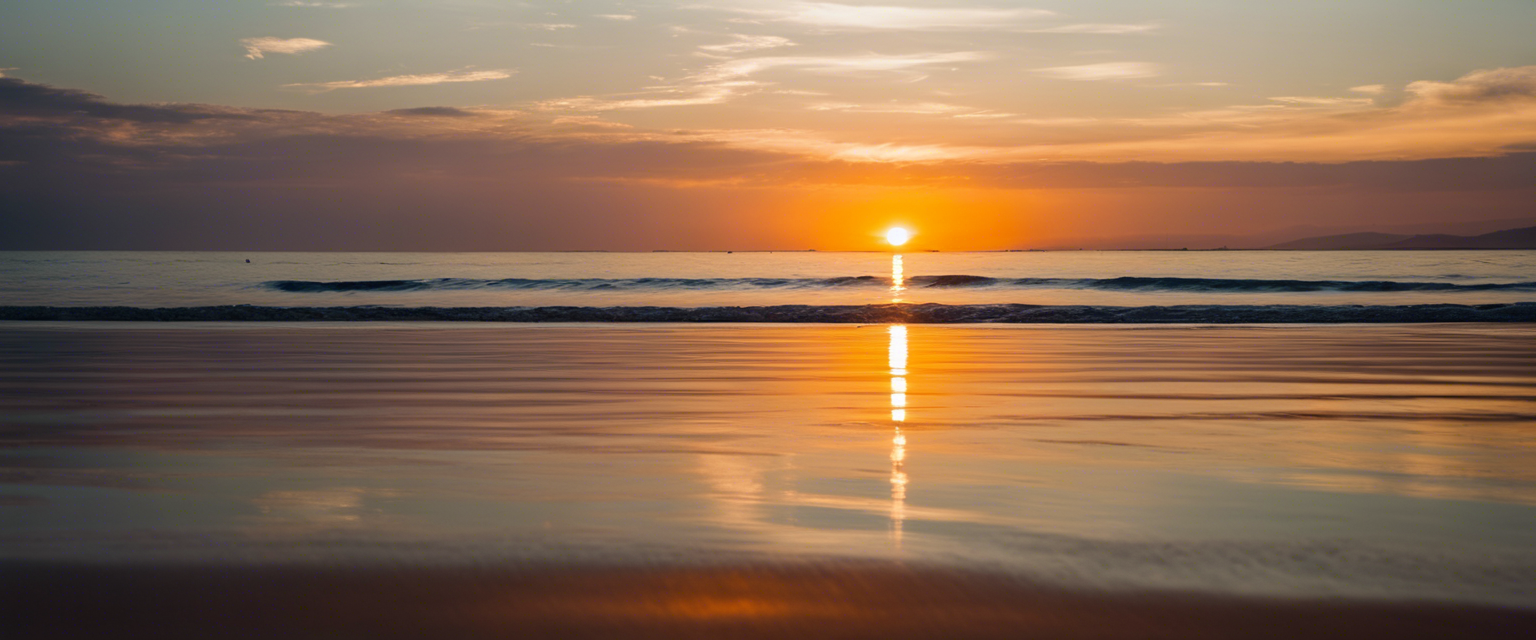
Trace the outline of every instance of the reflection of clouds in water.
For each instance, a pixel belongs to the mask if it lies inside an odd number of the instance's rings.
[[[278,491],[264,493],[252,501],[260,511],[262,519],[280,522],[325,525],[355,524],[361,521],[364,515],[364,498],[368,490],[356,486],[330,489]]]
[[[712,491],[710,503],[714,508],[719,523],[744,528],[755,528],[761,517],[759,506],[763,500],[763,490],[761,461],[749,456],[707,454],[696,456],[700,472]]]

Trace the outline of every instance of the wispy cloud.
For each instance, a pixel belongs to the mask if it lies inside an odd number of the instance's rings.
[[[272,6],[304,8],[321,8],[336,9],[356,7],[358,3],[291,0],[273,3]]]
[[[464,70],[427,74],[402,75],[366,80],[353,80],[316,83],[298,83],[283,85],[286,87],[307,90],[313,92],[326,92],[339,89],[430,85],[449,83],[476,82],[496,80],[508,78],[515,72],[511,70],[488,70],[474,71]]]
[[[745,77],[775,69],[794,69],[812,73],[838,75],[846,74],[903,72],[926,66],[983,60],[992,56],[983,52],[969,51],[956,52],[885,55],[872,54],[852,56],[793,56],[748,58],[728,61],[715,65],[694,77],[696,81],[709,82]]]
[[[1283,104],[1308,107],[1339,108],[1348,108],[1369,106],[1373,104],[1373,99],[1367,98],[1321,97],[1299,96],[1278,96],[1269,99]]]
[[[765,20],[798,24],[833,30],[989,30],[1011,27],[1028,20],[1054,15],[1051,11],[1036,9],[942,8],[856,5],[814,2],[792,2],[769,8],[735,9],[742,13],[758,16]]]
[[[1428,104],[1457,104],[1496,103],[1515,100],[1528,100],[1536,97],[1536,66],[1521,67],[1474,71],[1452,82],[1417,81],[1407,85],[1406,90],[1422,102]]]
[[[1536,66],[1474,71],[1450,82],[1420,81],[1406,85],[1410,98],[1396,107],[1378,107],[1371,98],[1280,96],[1268,104],[1237,106],[1120,123],[1134,128],[1121,138],[1013,148],[1008,152],[1021,159],[1064,158],[1088,159],[1131,158],[1165,161],[1206,160],[1287,160],[1332,161],[1502,155],[1514,145],[1536,139]],[[1167,128],[1168,134],[1147,137],[1133,129]]]
[[[741,53],[749,51],[789,46],[795,46],[794,42],[784,37],[765,35],[744,35],[738,34],[733,36],[735,41],[729,43],[699,46],[700,50],[715,53],[728,54]]]
[[[629,21],[634,20],[636,16],[628,14],[599,14],[595,17],[611,20],[620,21]]]
[[[633,125],[603,120],[596,116],[586,115],[559,116],[550,121],[551,126],[604,131],[611,130],[624,130],[633,129]]]
[[[23,118],[49,126],[0,127],[12,176],[3,185],[17,200],[57,203],[67,217],[37,216],[59,230],[58,238],[78,238],[80,229],[162,243],[234,185],[271,205],[223,226],[200,225],[199,241],[251,237],[250,228],[298,220],[284,238],[316,238],[320,248],[355,237],[315,236],[313,228],[333,226],[377,208],[381,194],[410,193],[409,225],[387,225],[408,248],[493,250],[506,246],[416,245],[447,227],[454,239],[521,237],[547,223],[551,229],[581,227],[571,242],[589,242],[591,229],[611,229],[616,243],[636,233],[611,217],[585,218],[591,210],[622,211],[634,219],[652,219],[659,238],[673,237],[677,228],[709,225],[722,207],[756,207],[743,220],[771,218],[775,210],[813,210],[800,195],[781,201],[768,191],[827,185],[1036,189],[1163,187],[1222,188],[1222,198],[1234,197],[1233,187],[1262,187],[1251,202],[1271,202],[1278,186],[1328,187],[1371,184],[1398,191],[1491,189],[1422,203],[1426,210],[1496,196],[1514,211],[1529,211],[1531,153],[1509,155],[1511,145],[1536,139],[1536,94],[1529,85],[1535,68],[1478,72],[1454,80],[1426,82],[1400,106],[1364,108],[1342,113],[1274,102],[1264,112],[1275,119],[1178,130],[1118,134],[1097,128],[1054,135],[1065,123],[1040,123],[1053,131],[1028,131],[1022,144],[986,135],[984,146],[965,146],[910,126],[875,134],[762,129],[676,132],[630,128],[568,114],[507,119],[477,108],[473,118],[453,109],[423,108],[387,113],[343,114],[169,104],[117,104],[95,95],[0,78],[0,119]],[[719,194],[708,202],[663,199],[649,210],[593,206],[591,182],[685,189],[708,185],[688,197]],[[495,202],[534,202],[526,216],[506,220],[507,233],[486,233],[485,220],[510,216]],[[613,191],[602,201],[644,207],[660,192]],[[1362,159],[1446,158],[1407,167],[1402,162],[1339,163]],[[324,198],[294,200],[295,187],[324,186]],[[104,206],[92,193],[125,193]],[[108,222],[132,214],[132,229]],[[26,236],[0,232],[0,243]],[[764,191],[718,190],[733,185]]]
[[[1036,69],[1035,73],[1048,77],[1068,80],[1087,81],[1122,80],[1155,77],[1161,74],[1161,68],[1157,64],[1145,62],[1108,62],[1093,64],[1053,67]]]
[[[308,38],[291,38],[287,39],[272,37],[241,38],[240,42],[247,52],[245,57],[249,59],[262,59],[266,53],[270,53],[294,55],[327,47],[332,46],[332,43]]]
[[[787,70],[826,75],[909,74],[907,80],[921,80],[924,76],[917,70],[923,67],[987,59],[990,55],[980,52],[949,52],[889,56],[873,54],[854,56],[779,56],[744,58],[718,62],[678,83],[654,87],[645,92],[619,96],[583,96],[539,102],[539,108],[549,110],[603,111],[717,104],[759,89],[765,84],[749,78],[754,75],[773,70]]]
[[[475,117],[480,115],[474,112],[454,107],[434,106],[391,110],[384,113],[392,115],[412,117],[441,117],[456,118]]]
[[[519,26],[528,29],[532,29],[548,31],[555,31],[571,29],[576,29],[578,25],[567,23],[527,23]]]
[[[831,102],[823,102],[809,105],[808,109],[814,111],[832,111],[862,113],[919,114],[926,115],[951,114],[974,111],[972,108],[952,104],[932,102],[913,103],[866,104]]]
[[[585,96],[544,101],[537,103],[538,108],[545,110],[564,111],[608,111],[703,105],[723,103],[733,97],[743,88],[755,86],[755,82],[739,81],[718,83],[706,85],[662,88],[645,95],[635,96],[605,97]]]
[[[742,130],[717,130],[696,132],[692,139],[702,142],[724,143],[738,148],[789,154],[821,160],[834,160],[863,163],[913,163],[958,160],[984,159],[997,152],[992,148],[947,144],[908,144],[885,142],[874,143],[852,142],[829,139],[826,135],[810,131],[786,129],[746,129]]]
[[[1385,90],[1385,86],[1381,84],[1374,84],[1372,85],[1363,85],[1349,88],[1349,91],[1375,95],[1383,93]]]
[[[1079,24],[1070,24],[1047,28],[1029,29],[1031,33],[1086,34],[1127,34],[1148,33],[1159,29],[1161,25],[1154,23],[1130,24],[1106,23],[1081,23]]]

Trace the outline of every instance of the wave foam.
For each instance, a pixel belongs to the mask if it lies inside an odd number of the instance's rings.
[[[957,305],[925,304],[833,305],[789,305],[746,307],[586,307],[564,306],[528,307],[270,307],[243,305],[169,308],[0,306],[0,320],[25,321],[140,321],[163,322],[212,321],[442,321],[501,322],[799,323],[928,324],[979,323],[1103,324],[1214,324],[1536,322],[1536,302],[1477,305],[1436,304],[1416,305],[1187,305],[1122,307],[1104,306],[1050,306],[1015,304]]]
[[[1161,277],[1071,278],[1003,278],[959,274],[955,275],[919,275],[905,279],[909,286],[935,288],[1092,289],[1122,291],[1255,292],[1393,292],[1416,291],[1458,292],[1503,290],[1536,291],[1536,282],[1462,284],[1444,282],[1285,280]],[[340,281],[309,281],[281,280],[262,283],[262,287],[292,293],[501,289],[524,290],[688,290],[711,289],[808,289],[868,286],[883,287],[891,285],[889,278],[866,275],[826,278],[726,278],[532,279],[520,278],[486,279],[448,278],[404,280]]]

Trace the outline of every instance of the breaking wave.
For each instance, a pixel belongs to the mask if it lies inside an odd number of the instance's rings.
[[[1395,292],[1418,291],[1457,292],[1494,291],[1536,291],[1536,282],[1462,284],[1439,282],[1230,279],[1166,277],[1068,278],[1000,278],[972,275],[920,275],[905,279],[906,286],[918,288],[1071,289],[1089,289],[1123,291],[1246,292],[1266,293],[1287,292]],[[405,280],[321,281],[280,280],[261,283],[264,288],[293,293],[350,292],[399,292],[433,290],[467,290],[490,289],[594,291],[621,290],[693,290],[814,289],[849,287],[887,287],[892,284],[889,278],[866,275],[828,278],[649,278],[605,279],[601,278],[537,279],[515,278],[493,279],[444,278]]]
[[[1125,307],[1070,305],[1050,306],[1013,304],[944,305],[940,304],[802,305],[734,307],[590,307],[568,306],[518,307],[272,307],[245,305],[164,308],[10,306],[0,307],[0,320],[25,321],[149,321],[154,322],[243,321],[397,321],[683,323],[900,323],[925,324],[980,323],[1103,324],[1285,324],[1493,322],[1536,322],[1536,302],[1476,305],[1438,304],[1406,305],[1186,305]]]

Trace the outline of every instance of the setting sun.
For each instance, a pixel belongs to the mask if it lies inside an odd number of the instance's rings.
[[[899,246],[903,245],[909,241],[912,235],[908,230],[900,227],[895,227],[886,232],[885,237],[888,243],[894,246]]]

